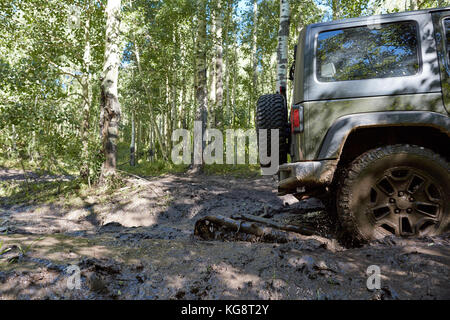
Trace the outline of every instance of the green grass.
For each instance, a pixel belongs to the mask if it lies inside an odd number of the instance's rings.
[[[129,146],[121,142],[118,146],[118,158],[117,163],[119,164],[118,168],[123,171],[140,176],[157,176],[167,174],[178,174],[187,172],[189,165],[175,165],[170,161],[158,160],[151,162],[144,159],[138,159],[135,166],[130,166],[129,161]],[[204,174],[211,175],[231,176],[238,178],[250,178],[260,176],[260,169],[258,165],[249,165],[245,164],[241,165],[214,164],[212,165],[205,165],[204,170]]]
[[[28,182],[23,180],[19,181],[9,180],[0,181],[0,204],[7,205],[42,203],[51,203],[63,198],[67,200],[79,198],[84,198],[88,195],[94,194],[99,196],[111,194],[117,189],[124,186],[126,182],[121,172],[123,172],[145,177],[154,176],[158,176],[166,174],[175,174],[186,173],[189,168],[189,165],[176,165],[169,161],[158,160],[151,162],[144,159],[137,159],[136,166],[130,166],[129,161],[129,149],[126,144],[122,143],[118,147],[118,169],[120,170],[116,180],[109,184],[108,188],[98,188],[94,185],[88,187],[87,182],[76,179],[68,181],[48,181],[30,178]],[[237,178],[252,178],[260,176],[260,170],[258,165],[242,165],[215,164],[211,165],[205,165],[203,173],[206,175],[212,175],[227,176]],[[20,162],[2,159],[0,157],[0,166],[8,168],[13,168],[22,169]],[[49,172],[44,172],[32,163],[24,163],[24,168],[38,174],[49,174]],[[74,171],[74,177],[78,173]]]
[[[118,169],[129,173],[141,176],[158,176],[171,173],[173,174],[186,172],[189,166],[183,165],[176,165],[169,161],[158,160],[151,162],[145,159],[141,158],[136,158],[136,165],[132,167],[129,163],[130,152],[129,145],[123,142],[120,142],[117,147],[117,157]],[[138,150],[139,154],[143,150]]]
[[[187,172],[188,166],[184,165],[176,165],[169,161],[158,160],[156,161],[150,162],[143,159],[139,159],[134,167],[129,164],[130,163],[121,164],[118,168],[123,171],[133,174],[141,176],[158,176],[166,174],[171,174],[182,173]]]
[[[72,194],[78,192],[82,186],[79,180],[65,181],[36,181],[30,180],[29,183],[18,181],[8,180],[0,182],[0,202],[4,205],[27,204],[45,202],[52,202],[58,199],[62,195]]]
[[[3,248],[3,244],[4,242],[2,239],[0,242],[0,256],[10,251],[11,249],[10,247],[6,248]]]
[[[205,165],[204,169],[204,173],[208,175],[216,175],[229,176],[237,178],[254,178],[260,176],[260,169],[259,165],[237,164],[239,165],[219,164],[213,164],[211,165]]]
[[[5,168],[19,170],[24,170],[33,172],[39,174],[62,175],[76,175],[79,173],[79,169],[78,165],[64,163],[61,159],[55,160],[55,164],[49,167],[52,168],[43,168],[43,164],[38,161],[33,161],[27,160],[21,161],[20,158],[6,158],[0,155],[0,168]]]
[[[189,167],[188,165],[175,165],[169,161],[158,160],[153,162],[145,161],[147,160],[140,159],[136,165],[131,167],[129,163],[122,164],[119,168],[122,171],[140,176],[158,176],[166,174],[173,174],[186,173]],[[258,165],[242,165],[215,164],[211,165],[205,165],[204,170],[204,174],[209,175],[214,175],[229,176],[237,178],[249,178],[258,177],[260,174],[260,169]]]
[[[160,160],[153,162],[149,162],[141,159],[134,167],[129,165],[129,163],[124,164],[119,167],[120,170],[133,174],[141,176],[158,176],[166,174],[172,174],[187,173],[189,166],[187,165],[175,165],[170,162]],[[242,165],[214,164],[212,165],[205,165],[203,173],[207,175],[214,175],[229,176],[237,178],[249,178],[258,177],[260,174],[260,169],[258,165]]]

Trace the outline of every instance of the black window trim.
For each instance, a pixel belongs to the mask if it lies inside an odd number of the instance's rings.
[[[417,13],[399,16],[380,16],[377,22],[381,23],[413,20],[417,22],[419,26],[422,72],[414,76],[391,78],[383,78],[334,82],[320,82],[315,79],[315,35],[319,32],[327,30],[340,29],[347,27],[360,26],[367,25],[367,17],[363,21],[359,20],[351,21],[336,22],[331,25],[308,25],[305,46],[305,59],[304,63],[305,73],[305,101],[317,101],[352,98],[383,96],[405,94],[413,94],[436,93],[441,91],[440,80],[440,75],[433,72],[439,68],[436,43],[434,36],[434,29],[430,12],[417,12]]]
[[[443,49],[446,54],[444,60],[446,72],[450,77],[450,50],[448,49],[449,45],[448,43],[447,45],[447,30],[445,26],[445,20],[449,20],[450,22],[450,15],[446,16],[443,16],[441,19],[440,25],[442,29],[443,35],[442,33]]]

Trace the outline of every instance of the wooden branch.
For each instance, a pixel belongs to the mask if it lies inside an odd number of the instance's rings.
[[[242,231],[248,233],[253,234],[258,236],[262,236],[263,234],[262,230],[255,225],[251,223],[239,221],[226,217],[219,215],[217,216],[208,216],[197,221],[195,230],[197,230],[197,224],[200,222],[209,221],[221,225],[223,225],[232,230],[236,232]]]
[[[285,231],[278,230],[268,227],[261,227],[252,222],[239,221],[226,217],[218,215],[219,216],[208,216],[198,220],[195,225],[194,234],[208,240],[215,239],[215,226],[222,226],[237,233],[241,232],[256,236],[263,242],[268,242],[285,243],[291,241],[303,239],[299,234]]]
[[[78,92],[72,92],[74,93],[70,93],[69,96],[78,96],[82,98],[85,102],[85,103],[89,105],[91,104],[87,97],[84,95]]]
[[[116,170],[126,175],[128,175],[141,180],[151,183],[151,181],[140,176],[124,171],[116,168]],[[160,197],[163,196],[156,192],[154,188],[150,186],[146,186],[149,187],[152,192],[158,197]]]
[[[256,222],[264,224],[280,230],[295,232],[300,234],[307,235],[312,235],[315,233],[312,229],[305,227],[301,226],[289,225],[277,222],[273,220],[248,214],[240,214],[239,217],[240,218],[244,220]]]
[[[81,81],[81,76],[78,75],[69,71],[64,70],[64,67],[63,67],[48,59],[48,63],[54,66],[61,75],[65,75],[69,76],[73,78],[82,86],[85,84]]]

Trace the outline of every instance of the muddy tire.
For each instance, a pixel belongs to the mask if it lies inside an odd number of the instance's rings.
[[[287,110],[283,96],[279,94],[267,94],[269,95],[264,95],[259,98],[257,103],[256,118],[256,125],[258,141],[258,150],[260,145],[258,129],[269,129],[267,133],[267,152],[270,157],[271,154],[271,133],[270,129],[279,129],[279,162],[282,164],[287,162],[287,156],[289,148],[288,143],[288,121]],[[261,164],[262,167],[269,167],[270,163],[265,165]]]
[[[351,163],[342,175],[337,194],[337,212],[343,233],[354,245],[391,235],[406,237],[411,236],[437,235],[447,230],[450,222],[450,165],[446,160],[430,150],[418,146],[408,145],[392,145],[371,150],[363,154]]]

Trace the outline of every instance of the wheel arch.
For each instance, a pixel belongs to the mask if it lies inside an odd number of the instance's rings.
[[[339,164],[353,160],[362,153],[369,150],[383,145],[394,144],[413,144],[429,148],[449,160],[450,158],[450,117],[434,112],[408,111],[390,111],[388,112],[379,112],[355,114],[345,116],[337,119],[329,129],[322,142],[321,146],[317,155],[317,159],[339,159]]]

